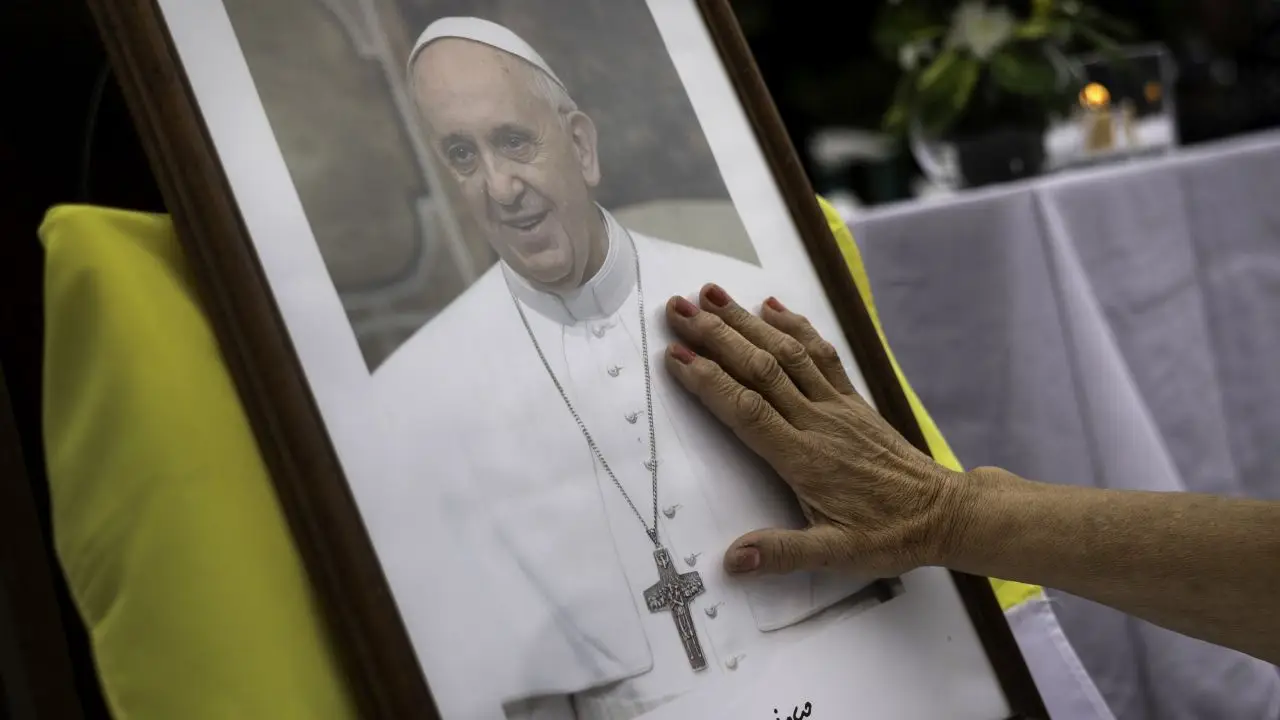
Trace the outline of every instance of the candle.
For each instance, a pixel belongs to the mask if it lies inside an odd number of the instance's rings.
[[[1111,150],[1115,144],[1115,128],[1110,106],[1111,98],[1109,90],[1100,83],[1090,82],[1079,92],[1079,104],[1084,110],[1082,121],[1083,146],[1086,152],[1090,153]]]

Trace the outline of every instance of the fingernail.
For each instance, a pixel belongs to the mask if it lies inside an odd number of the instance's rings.
[[[725,291],[717,285],[710,285],[705,292],[705,297],[713,304],[718,307],[724,307],[728,304],[730,299]]]
[[[766,300],[766,304],[775,311],[780,312],[786,312],[787,310],[783,304],[774,297],[771,297]]]
[[[690,318],[696,315],[700,311],[697,307],[686,299],[682,297],[676,297],[674,304],[676,312],[683,317]]]
[[[733,550],[730,554],[729,561],[729,571],[735,573],[744,573],[756,570],[760,564],[760,554],[757,548],[751,547],[745,547]]]
[[[670,354],[677,360],[686,365],[691,363],[695,357],[695,353],[683,345],[675,344],[669,348]]]

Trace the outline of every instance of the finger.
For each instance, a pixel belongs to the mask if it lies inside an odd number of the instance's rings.
[[[746,574],[750,573],[777,574],[808,570],[817,570],[841,564],[847,560],[846,541],[840,530],[830,525],[819,525],[802,530],[772,529],[754,531],[743,536],[733,543],[725,555],[724,564],[725,570],[732,574]]]
[[[697,397],[714,416],[733,431],[747,446],[770,463],[783,449],[794,446],[798,439],[798,432],[758,393],[743,386],[712,360],[699,356],[686,347],[678,344],[670,346],[666,355],[666,367],[686,389]]]
[[[749,342],[771,354],[803,394],[813,400],[825,400],[836,396],[836,391],[820,371],[801,342],[765,322],[739,305],[719,285],[709,284],[704,286],[700,295],[700,304],[703,309],[716,315]]]
[[[812,326],[806,318],[787,309],[776,298],[770,297],[764,304],[762,311],[762,319],[767,323],[799,341],[805,348],[814,363],[822,374],[837,392],[846,395],[856,395],[857,392],[847,374],[833,345],[824,339]]]
[[[789,420],[795,420],[809,408],[809,402],[787,375],[775,357],[747,340],[713,313],[703,311],[683,297],[672,297],[667,306],[668,321],[677,336],[690,347],[702,352],[742,384],[759,393]]]

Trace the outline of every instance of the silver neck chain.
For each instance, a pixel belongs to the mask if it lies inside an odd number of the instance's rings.
[[[513,302],[538,356],[569,411],[601,466],[617,488],[642,525],[655,547],[661,547],[658,534],[658,466],[656,454],[656,437],[653,404],[652,382],[648,346],[644,298],[639,255],[633,240],[628,233],[628,240],[631,244],[635,261],[636,283],[639,314],[649,438],[649,461],[645,464],[651,475],[653,510],[652,526],[647,522],[609,465],[551,366],[537,340],[519,300],[512,294]]]

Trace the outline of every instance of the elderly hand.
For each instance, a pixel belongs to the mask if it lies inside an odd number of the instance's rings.
[[[667,320],[683,343],[670,346],[665,361],[671,373],[752,450],[768,462],[796,493],[811,525],[806,529],[760,529],[737,539],[724,556],[729,573],[782,572],[837,567],[868,576],[891,577],[925,564],[938,564],[961,513],[963,476],[941,466],[909,444],[857,394],[834,350],[803,317],[786,309],[774,298],[765,302],[759,318],[739,306],[717,285],[706,285],[699,294],[699,307],[679,296],[667,302]]]

